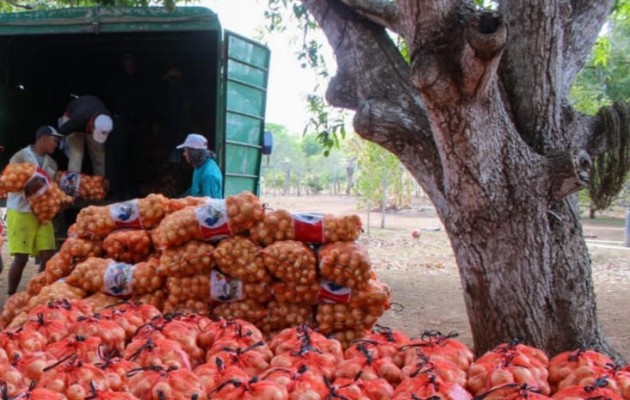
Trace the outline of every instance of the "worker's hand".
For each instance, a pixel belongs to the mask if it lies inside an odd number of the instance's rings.
[[[24,193],[26,198],[30,197],[37,193],[37,192],[48,184],[45,178],[37,176],[27,182],[24,188]]]

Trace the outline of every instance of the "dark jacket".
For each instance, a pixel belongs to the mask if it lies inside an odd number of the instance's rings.
[[[103,103],[98,97],[90,95],[85,95],[72,100],[67,106],[64,115],[69,118],[67,122],[60,126],[58,130],[60,134],[67,135],[76,132],[87,132],[88,123],[91,118],[99,114],[111,115]]]

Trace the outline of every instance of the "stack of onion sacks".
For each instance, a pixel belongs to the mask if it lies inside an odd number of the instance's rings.
[[[153,241],[157,247],[163,249],[183,244],[191,240],[214,241],[225,237],[244,233],[264,218],[264,210],[258,198],[249,192],[243,192],[237,195],[229,196],[224,200],[208,199],[206,204],[185,207],[168,215],[153,232]]]

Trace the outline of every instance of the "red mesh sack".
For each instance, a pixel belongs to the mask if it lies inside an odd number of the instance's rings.
[[[49,389],[65,395],[70,400],[82,400],[88,398],[90,394],[94,390],[109,390],[109,383],[106,376],[100,369],[93,365],[82,362],[71,356],[46,368],[37,384],[37,388]]]
[[[193,368],[204,362],[205,357],[205,353],[197,344],[197,337],[200,332],[199,322],[196,318],[187,316],[183,314],[168,314],[163,317],[153,319],[138,330],[135,339],[169,339],[177,342],[188,356]]]
[[[394,364],[390,357],[379,358],[377,350],[368,348],[368,346],[357,344],[358,354],[351,358],[346,359],[341,362],[335,374],[335,378],[340,378],[353,379],[360,374],[361,378],[366,381],[376,380],[381,378],[393,385],[399,384],[405,377],[399,367]],[[466,377],[464,373],[461,383],[466,385]]]
[[[47,352],[33,352],[13,360],[12,359],[12,364],[23,376],[26,380],[29,386],[34,380],[36,382],[40,380],[45,369],[49,366],[57,362],[58,360]]]
[[[398,367],[402,368],[404,365],[404,353],[399,351],[399,348],[406,346],[410,341],[409,337],[403,333],[380,325],[376,325],[371,331],[357,340],[357,343],[349,347],[345,352],[345,357],[350,358],[358,353],[362,353],[355,348],[359,344],[363,344],[368,346],[368,348],[376,350],[379,358],[386,357],[390,357]]]
[[[235,379],[242,382],[248,381],[250,377],[247,373],[237,366],[233,365],[227,366],[225,362],[220,358],[216,357],[213,362],[203,364],[194,369],[194,373],[199,379],[206,393],[211,393],[226,381]]]
[[[8,364],[0,364],[0,368],[2,369],[2,377],[0,380],[0,393],[2,393],[3,399],[11,399],[18,395],[24,391],[28,388],[28,383],[22,374],[15,368]]]
[[[583,367],[598,368],[603,367],[609,364],[614,364],[613,360],[609,357],[593,350],[585,349],[580,349],[573,351],[568,351],[558,354],[549,361],[549,382],[555,391],[561,381],[562,381],[578,369]]]
[[[79,317],[75,323],[69,328],[69,333],[78,337],[82,337],[91,338],[96,337],[100,338],[103,349],[106,353],[122,353],[125,345],[125,330],[115,322],[95,313],[92,317]]]
[[[231,321],[225,320],[213,321],[203,325],[197,339],[199,344],[202,349],[207,350],[214,346],[224,346],[237,348],[241,347],[246,348],[264,340],[263,333],[253,324],[244,320],[237,319]]]
[[[167,339],[158,339],[154,340],[150,339],[134,339],[127,347],[124,352],[124,358],[136,362],[142,367],[161,367],[167,369],[172,368],[180,368],[191,369],[191,365],[189,357],[183,350],[178,342]]]
[[[46,318],[42,312],[40,312],[33,318],[31,316],[23,326],[24,331],[35,331],[40,333],[46,340],[45,344],[52,343],[59,341],[66,337],[68,335],[70,326],[67,320],[50,318]]]
[[[0,332],[0,349],[4,350],[9,360],[15,360],[26,356],[34,352],[40,352],[44,350],[48,341],[41,333],[31,330],[24,330],[19,328],[17,329],[7,329]]]
[[[418,362],[417,355],[415,348],[421,348],[423,353],[429,357],[438,356],[446,358],[465,371],[469,369],[474,357],[472,351],[463,343],[455,339],[459,335],[454,332],[444,335],[438,331],[428,331],[423,333],[421,339],[416,339],[411,341],[401,349],[405,355],[404,365],[414,365]]]
[[[225,382],[216,388],[210,397],[226,400],[253,400],[276,399],[288,399],[288,393],[286,387],[271,380],[263,380],[253,379],[244,382],[236,379],[232,379]]]
[[[68,328],[74,321],[80,317],[91,315],[93,311],[91,305],[81,300],[67,301],[69,300],[58,300],[56,301],[52,301],[42,305],[37,306],[31,309],[29,313],[29,318],[39,318],[40,313],[45,321],[56,320],[63,322]]]
[[[102,339],[99,337],[87,337],[71,335],[58,342],[52,343],[46,347],[45,351],[58,360],[67,360],[71,358],[80,362],[93,364],[101,360],[102,346]]]
[[[423,399],[433,398],[447,400],[464,400],[471,399],[474,397],[462,387],[456,383],[445,382],[433,375],[421,375],[414,378],[403,380],[396,388],[393,399],[398,400],[409,399],[413,396]]]
[[[331,354],[339,361],[344,359],[343,351],[340,343],[336,340],[330,339],[320,333],[313,330],[309,327],[305,325],[301,325],[296,327],[286,329],[275,335],[269,344],[270,348],[275,355],[300,351],[304,346],[318,349],[322,352]]]
[[[110,358],[105,355],[101,355],[101,361],[94,364],[97,367],[103,371],[108,380],[111,390],[118,391],[129,391],[128,383],[129,379],[127,375],[132,371],[141,368],[137,363],[117,357]]]
[[[138,329],[148,321],[161,316],[161,312],[154,306],[132,301],[129,302],[125,302],[112,307],[107,308],[100,313],[102,317],[110,319],[122,327],[125,332],[126,340],[131,340],[135,335]]]
[[[548,360],[545,354],[540,350],[514,341],[496,347],[473,362],[468,370],[468,379],[467,386],[469,391],[475,395],[478,395],[489,390],[494,387],[512,383],[523,384],[539,388],[543,394],[549,395],[551,390],[548,381]]]
[[[206,394],[197,376],[191,371],[186,369],[154,367],[149,367],[129,372],[129,391],[140,399],[160,400],[165,399],[179,400],[202,399],[206,399]]]

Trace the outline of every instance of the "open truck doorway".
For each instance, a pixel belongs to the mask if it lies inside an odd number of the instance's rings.
[[[29,143],[37,126],[44,124],[56,125],[66,106],[75,96],[94,95],[103,100],[114,121],[114,128],[106,144],[106,175],[112,188],[107,201],[119,201],[154,193],[175,197],[190,185],[191,172],[175,148],[191,131],[204,135],[217,157],[217,162],[224,176],[224,196],[247,190],[258,194],[270,52],[267,48],[251,40],[222,30],[218,16],[208,9],[199,7],[181,7],[172,12],[159,8],[103,8],[95,7],[0,14],[0,143],[7,148],[0,158],[3,167],[12,154]],[[54,155],[62,171],[67,167],[68,159],[60,150]],[[83,164],[83,173],[91,174],[91,165],[87,154]]]

